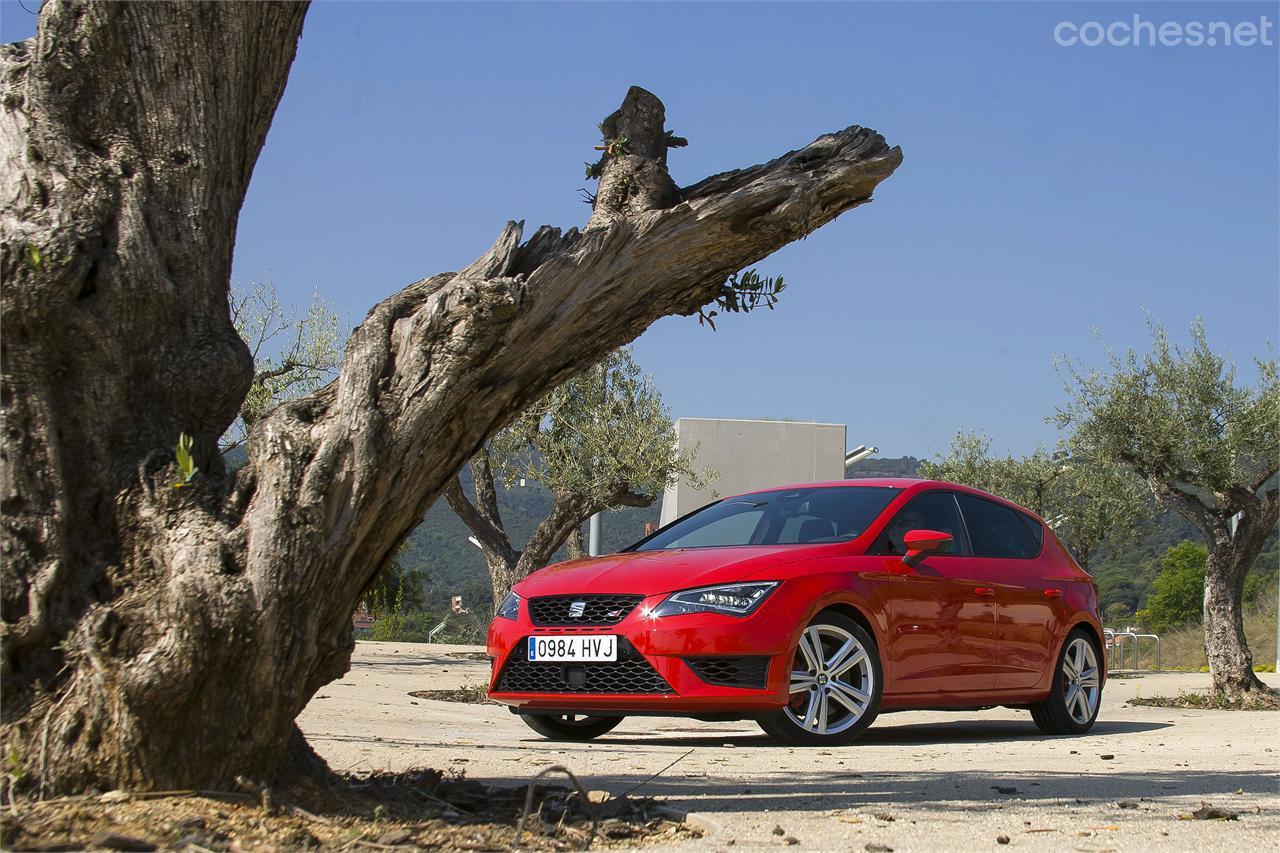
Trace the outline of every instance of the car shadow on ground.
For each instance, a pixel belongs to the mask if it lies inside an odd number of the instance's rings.
[[[1052,736],[1041,734],[1029,717],[1026,721],[1010,720],[988,721],[970,720],[894,725],[891,721],[879,720],[849,747],[825,747],[826,749],[855,748],[859,745],[907,745],[997,743],[1012,741],[1040,740],[1066,743],[1074,739],[1068,736]],[[692,732],[669,736],[659,734],[643,737],[630,737],[626,735],[609,735],[596,742],[602,744],[721,748],[748,746],[755,748],[797,748],[770,739],[762,733],[720,730],[713,732]],[[1101,720],[1081,739],[1133,734],[1154,731],[1170,727],[1172,723],[1137,721],[1111,721]]]

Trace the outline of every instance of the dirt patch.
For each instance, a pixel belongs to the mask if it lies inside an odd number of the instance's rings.
[[[382,850],[389,849],[504,850],[512,848],[529,786],[496,787],[469,780],[445,777],[436,770],[411,773],[346,779],[331,787],[311,786],[258,796],[233,792],[169,792],[157,794],[127,794],[123,792],[36,802],[16,799],[16,816],[6,806],[0,826],[0,846],[7,850],[151,850],[164,849],[224,851],[269,850]],[[579,849],[586,846],[621,847],[688,841],[701,835],[656,801],[648,798],[610,797],[602,792],[590,792],[586,798],[574,786],[537,782],[520,845],[543,850]]]
[[[474,704],[500,704],[488,698],[486,685],[481,684],[475,684],[449,690],[431,690],[413,691],[408,694],[415,698],[442,701],[458,702]]]
[[[1215,710],[1264,711],[1280,710],[1280,691],[1250,692],[1238,699],[1231,699],[1212,693],[1183,692],[1171,697],[1158,696],[1150,697],[1135,697],[1126,703],[1132,706],[1146,706],[1168,708]]]
[[[489,662],[491,657],[485,652],[451,652],[447,654],[447,657],[469,660]]]

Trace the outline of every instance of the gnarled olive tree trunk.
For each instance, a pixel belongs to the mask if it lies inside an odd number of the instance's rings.
[[[1204,497],[1162,482],[1151,481],[1152,492],[1161,506],[1175,511],[1199,528],[1207,543],[1203,615],[1206,657],[1209,664],[1214,692],[1230,698],[1239,698],[1249,691],[1270,690],[1253,671],[1253,659],[1244,630],[1243,591],[1248,572],[1261,553],[1270,532],[1280,519],[1280,496],[1274,487],[1264,491],[1265,485],[1275,473],[1270,467],[1263,469],[1248,488],[1237,488],[1228,493],[1213,495],[1211,503]],[[1238,514],[1234,529],[1230,519]]]
[[[601,167],[611,209],[584,233],[543,227],[524,241],[520,223],[508,223],[490,250],[468,268],[419,280],[374,307],[349,341],[339,379],[310,396],[283,405],[253,426],[245,466],[232,478],[220,464],[216,444],[247,390],[253,365],[228,318],[227,295],[233,241],[241,200],[288,73],[305,10],[298,4],[53,3],[42,7],[37,40],[4,48],[0,135],[3,299],[3,744],[51,791],[101,787],[166,788],[228,785],[238,774],[269,780],[311,757],[293,721],[317,689],[347,670],[352,644],[350,616],[362,591],[461,467],[493,433],[553,386],[635,337],[660,316],[691,313],[715,297],[726,277],[865,201],[902,158],[874,132],[851,126],[771,162],[670,191],[663,139],[646,138]],[[661,133],[661,104],[652,94],[633,88],[613,124]],[[188,487],[174,488],[173,446],[182,431],[194,436],[201,472]]]

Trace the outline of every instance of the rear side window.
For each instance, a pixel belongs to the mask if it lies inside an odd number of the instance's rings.
[[[1037,556],[1040,552],[1043,533],[1029,518],[1007,507],[973,495],[959,494],[957,498],[963,512],[972,550],[974,556],[982,557],[1027,559]]]
[[[870,551],[871,554],[899,556],[906,554],[903,538],[907,532],[918,529],[939,531],[950,534],[953,538],[952,543],[934,553],[955,555],[961,553],[961,521],[952,492],[929,491],[910,501],[891,521]]]

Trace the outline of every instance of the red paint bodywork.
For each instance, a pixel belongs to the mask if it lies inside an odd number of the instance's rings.
[[[518,619],[495,618],[488,632],[488,649],[493,661],[490,695],[497,701],[525,710],[750,715],[779,710],[788,700],[789,674],[802,629],[821,611],[835,606],[866,624],[876,639],[886,680],[881,710],[1029,704],[1045,699],[1065,635],[1077,625],[1087,626],[1103,649],[1096,585],[1042,521],[1043,548],[1035,559],[1004,559],[928,554],[913,570],[899,558],[865,554],[899,509],[922,492],[939,489],[978,495],[1030,514],[1010,502],[969,487],[937,481],[878,479],[803,484],[828,487],[888,486],[902,490],[862,535],[848,542],[810,545],[746,546],[629,552],[555,564],[534,573],[513,587],[522,600]],[[625,636],[674,689],[673,695],[504,693],[493,691],[510,651],[532,634],[615,634]],[[646,599],[619,624],[605,627],[535,627],[528,618],[529,597],[586,593],[644,594]],[[674,591],[748,580],[778,581],[780,586],[747,618],[711,613],[653,617],[648,612]],[[765,690],[710,685],[698,677],[681,657],[712,654],[773,656]]]

